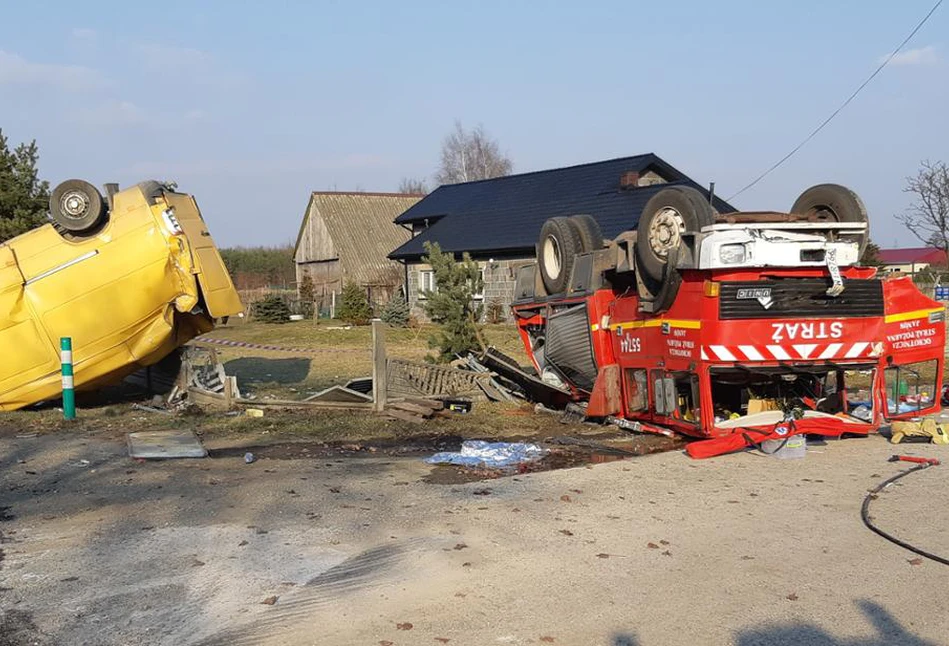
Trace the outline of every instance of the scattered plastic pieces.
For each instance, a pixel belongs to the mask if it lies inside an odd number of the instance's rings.
[[[255,455],[251,452],[247,452],[244,456],[244,460],[246,464],[250,464],[253,463],[256,459]]]
[[[443,452],[433,455],[424,461],[430,464],[450,464],[473,467],[495,468],[512,466],[541,459],[548,451],[535,444],[525,443],[488,442],[479,440],[463,441],[460,452]]]
[[[864,405],[860,405],[855,408],[851,411],[851,415],[865,421],[870,422],[872,421],[872,415],[873,417],[872,409],[868,406]]]

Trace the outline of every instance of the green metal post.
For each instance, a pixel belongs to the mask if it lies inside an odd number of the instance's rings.
[[[64,419],[69,420],[75,419],[76,415],[74,388],[74,378],[72,358],[72,343],[70,337],[61,337],[61,360],[63,399],[63,409]]]

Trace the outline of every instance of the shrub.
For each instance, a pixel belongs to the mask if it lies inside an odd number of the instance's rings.
[[[505,322],[505,309],[502,301],[498,299],[492,299],[487,306],[485,314],[486,321],[491,324],[497,324]]]
[[[312,318],[314,314],[315,288],[312,280],[310,276],[306,275],[299,284],[298,290],[300,301],[300,314],[307,318]]]
[[[390,325],[396,327],[407,327],[410,315],[410,309],[408,304],[402,296],[397,295],[388,301],[380,316],[381,320]]]
[[[279,295],[273,294],[253,303],[252,308],[253,315],[256,320],[267,323],[274,323],[281,324],[289,321],[290,309],[286,301]]]
[[[336,317],[342,321],[354,325],[366,325],[372,317],[372,311],[364,288],[354,283],[349,283],[344,286],[336,313]]]

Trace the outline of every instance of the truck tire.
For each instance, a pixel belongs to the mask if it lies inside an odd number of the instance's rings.
[[[695,232],[714,222],[714,215],[711,207],[701,193],[691,187],[675,186],[663,189],[654,195],[646,204],[641,214],[637,228],[636,258],[639,270],[652,281],[661,282],[667,274],[665,268],[670,250],[681,245],[681,235],[687,232]]]
[[[857,194],[848,188],[837,184],[821,184],[809,188],[802,193],[794,203],[791,209],[791,214],[812,215],[819,215],[824,214],[838,222],[845,223],[868,223],[868,217],[865,205]],[[857,242],[859,246],[859,254],[857,258],[861,258],[869,240],[869,229],[859,233],[842,234],[838,238],[843,241]]]
[[[555,217],[547,220],[542,227],[538,244],[537,253],[538,263],[545,288],[549,294],[562,293],[566,291],[570,278],[576,255],[582,252],[581,241],[573,225],[567,217]]]
[[[99,191],[91,184],[83,180],[71,179],[60,183],[52,192],[50,199],[50,215],[53,220],[61,229],[73,234],[83,234],[88,233],[97,228],[104,220],[106,214],[105,201]]]
[[[595,251],[603,247],[603,237],[599,225],[592,216],[585,214],[569,216],[569,220],[575,231],[581,243],[582,253]]]

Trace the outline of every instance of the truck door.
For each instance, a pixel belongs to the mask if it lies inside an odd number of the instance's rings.
[[[243,311],[243,306],[229,274],[199,211],[194,198],[189,195],[165,192],[164,197],[167,204],[174,209],[174,215],[188,239],[197,272],[197,276],[209,314],[213,317],[218,318],[235,315]]]
[[[897,419],[915,417],[938,406],[940,398],[939,388],[941,384],[941,362],[936,358],[910,363],[892,365],[884,369],[884,409],[886,419]]]

